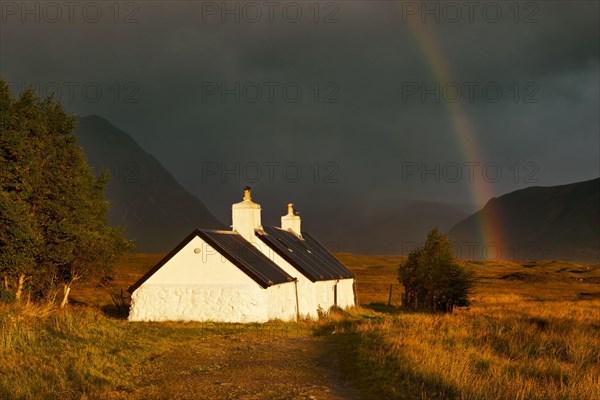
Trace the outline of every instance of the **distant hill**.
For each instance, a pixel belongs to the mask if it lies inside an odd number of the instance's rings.
[[[503,258],[517,261],[531,258],[558,259],[598,263],[600,247],[600,178],[594,180],[553,187],[532,187],[507,194],[490,200],[484,208],[473,214],[474,209],[470,206],[436,202],[413,201],[398,199],[382,200],[365,207],[351,207],[345,210],[343,205],[324,202],[317,210],[311,210],[307,228],[334,251],[349,251],[365,254],[404,254],[423,242],[428,231],[435,226],[448,233],[456,243],[478,242],[479,238],[479,220],[494,215],[498,215],[505,242],[503,246]],[[110,220],[113,225],[126,225],[126,235],[137,242],[139,252],[164,252],[170,250],[194,228],[228,229],[209,212],[200,199],[188,193],[153,156],[145,152],[129,135],[97,115],[80,118],[77,134],[88,161],[98,175],[103,169],[110,169],[111,180],[106,195],[111,204]]]
[[[369,254],[406,255],[413,249],[425,241],[427,233],[436,226],[443,231],[447,231],[455,224],[474,212],[476,208],[472,206],[439,202],[433,202],[399,199],[382,199],[368,207],[361,209],[357,207],[345,209],[343,204],[325,204],[317,210],[311,210],[306,224],[310,224],[309,231],[327,244],[329,248],[335,251],[347,251],[360,254]]]
[[[499,222],[504,240],[503,256],[516,254],[522,259],[532,258],[557,259],[590,262],[598,262],[600,250],[600,178],[592,180],[554,187],[532,187],[516,191],[491,200],[481,210],[455,225],[449,232],[450,237],[457,243],[474,242],[478,240],[478,228],[481,218],[485,219],[492,215],[496,215]],[[518,248],[523,249],[515,254],[513,249]]]
[[[79,119],[79,127],[76,133],[89,163],[97,174],[108,168],[110,172],[111,179],[106,195],[110,203],[110,222],[115,225],[126,226],[126,236],[136,241],[139,252],[161,252],[170,250],[191,231],[197,227],[221,229],[225,226],[213,216],[199,199],[187,192],[153,156],[145,152],[130,136],[99,116],[88,116]]]

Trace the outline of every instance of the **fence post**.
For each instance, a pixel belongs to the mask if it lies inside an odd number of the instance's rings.
[[[393,284],[390,284],[389,293],[388,303],[388,307],[391,306],[392,294],[392,292]]]

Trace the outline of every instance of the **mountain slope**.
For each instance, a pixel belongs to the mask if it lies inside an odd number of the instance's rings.
[[[187,192],[153,156],[145,152],[130,136],[99,116],[88,116],[79,119],[79,127],[76,133],[87,159],[95,173],[100,174],[105,168],[110,170],[110,182],[105,196],[110,202],[110,222],[115,225],[126,225],[126,236],[136,241],[138,251],[149,252],[168,251],[192,230],[198,227],[221,229],[225,226],[213,216],[199,199]]]
[[[518,259],[535,258],[559,258],[568,260],[597,262],[600,249],[600,178],[592,180],[554,187],[532,187],[516,191],[490,200],[485,207],[456,225],[449,232],[451,238],[457,243],[476,242],[478,238],[478,226],[481,219],[486,220],[496,214],[504,238],[503,249],[503,257],[510,255]]]
[[[345,208],[343,204],[325,204],[317,210],[311,211],[305,223],[308,230],[319,238],[324,240],[333,251],[347,251],[360,254],[373,254],[406,255],[413,249],[423,243],[428,232],[436,226],[443,231],[447,231],[455,224],[470,215],[474,210],[472,206],[438,202],[433,202],[399,199],[381,199],[370,206],[362,208]]]

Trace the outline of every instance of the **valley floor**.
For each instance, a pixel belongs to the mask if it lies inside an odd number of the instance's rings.
[[[347,311],[332,311],[323,320],[288,323],[274,321],[264,324],[182,323],[130,323],[125,320],[126,309],[117,307],[122,291],[153,265],[162,255],[126,255],[115,272],[115,279],[106,287],[74,288],[72,304],[64,311],[37,305],[0,305],[0,399],[248,399],[506,399],[573,400],[600,398],[600,266],[550,261],[518,263],[494,262],[465,263],[476,272],[477,281],[472,308],[445,315],[410,312],[397,307],[402,289],[395,279],[399,257],[338,255],[357,275],[357,294],[362,307]]]

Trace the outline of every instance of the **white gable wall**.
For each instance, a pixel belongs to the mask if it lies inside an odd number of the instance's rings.
[[[144,285],[202,284],[205,285],[209,284],[220,285],[224,284],[233,285],[247,285],[251,283],[257,285],[254,281],[198,236],[196,236],[143,284]],[[200,253],[196,253],[196,249],[200,249]]]
[[[199,237],[195,237],[138,288],[132,294],[131,307],[129,321],[158,321],[175,320],[198,321],[247,322],[264,322],[270,319],[290,320],[296,317],[295,298],[295,288],[293,282],[276,285],[264,289]],[[271,302],[278,302],[278,307],[272,306]],[[194,249],[201,249],[198,254]]]

